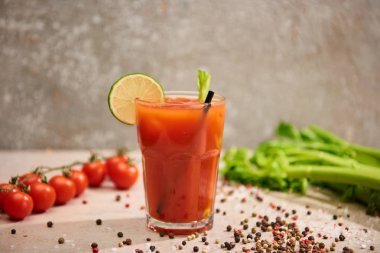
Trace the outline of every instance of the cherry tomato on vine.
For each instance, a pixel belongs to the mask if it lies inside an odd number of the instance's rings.
[[[29,194],[32,197],[33,201],[33,211],[38,213],[43,212],[52,207],[54,204],[56,200],[56,193],[54,188],[50,185],[46,183],[39,182],[35,182],[30,185],[30,189]]]
[[[27,187],[31,185],[32,183],[37,182],[42,182],[42,176],[38,174],[31,172],[29,172],[19,177],[17,181],[18,184],[20,189],[24,188],[23,187],[23,186]]]
[[[60,175],[56,175],[49,180],[49,185],[50,185],[55,189],[56,195],[56,199],[55,204],[58,205],[62,205],[66,203],[74,197],[76,193],[76,187],[74,182],[70,179],[64,176]]]
[[[89,184],[89,181],[86,174],[82,171],[81,170],[71,169],[69,173],[69,178],[75,183],[76,189],[76,194],[75,196],[77,197],[82,194]]]
[[[20,190],[15,186],[15,185],[7,183],[3,183],[1,184],[0,185],[0,210],[4,209],[3,208],[3,204],[4,200],[11,192],[16,192]]]
[[[93,161],[95,162],[90,162],[83,164],[82,170],[87,176],[89,181],[89,185],[92,187],[99,187],[105,179],[107,172],[105,164],[103,161]]]
[[[119,163],[127,163],[129,159],[129,157],[124,155],[119,155],[111,157],[106,160],[106,167],[108,171],[111,167],[112,167]]]
[[[8,195],[5,199],[3,205],[5,213],[9,216],[11,220],[21,220],[23,219],[31,213],[33,209],[33,201],[31,197],[27,194],[23,192],[19,191],[15,191],[17,192],[12,192],[8,194]]]
[[[136,166],[132,164],[128,164],[127,162],[121,162],[116,164],[115,164],[109,168],[108,172],[111,179],[117,188],[122,189],[128,189],[133,185],[134,185],[137,180],[138,176],[138,170]]]

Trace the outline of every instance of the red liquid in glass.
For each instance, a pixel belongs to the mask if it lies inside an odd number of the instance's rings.
[[[225,103],[215,103],[208,110],[204,109],[205,105],[195,99],[185,98],[167,98],[164,104],[137,103],[136,107],[138,138],[143,157],[145,195],[148,214],[152,217],[163,222],[182,223],[197,221],[210,217],[213,209],[218,171],[218,164],[222,143],[225,109]]]

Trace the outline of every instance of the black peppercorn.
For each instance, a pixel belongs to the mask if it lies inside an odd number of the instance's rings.
[[[16,234],[16,229],[11,229],[11,234]]]
[[[52,226],[53,228],[53,222],[52,221],[48,221],[47,223],[47,227],[51,228]]]
[[[123,233],[122,232],[118,232],[117,235],[119,238],[123,237]]]
[[[194,252],[198,252],[199,250],[200,249],[196,246],[194,246],[193,249]]]
[[[97,219],[96,222],[97,225],[102,225],[102,220],[101,219]]]

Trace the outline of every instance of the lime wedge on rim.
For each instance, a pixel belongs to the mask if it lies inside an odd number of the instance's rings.
[[[128,74],[118,79],[112,86],[109,92],[108,98],[108,102],[110,110],[114,117],[123,123],[131,125],[135,124],[135,99],[140,98],[146,100],[163,101],[164,97],[164,92],[162,87],[156,80],[149,76],[145,74],[141,73],[134,73],[132,74]]]

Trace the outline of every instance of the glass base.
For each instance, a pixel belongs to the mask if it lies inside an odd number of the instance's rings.
[[[163,232],[166,234],[172,233],[176,235],[188,235],[197,232],[199,233],[202,232],[209,230],[213,227],[213,215],[205,219],[199,220],[201,221],[197,221],[186,223],[173,223],[160,221],[154,218],[152,218],[148,213],[147,216],[147,228],[152,231],[157,232]]]

